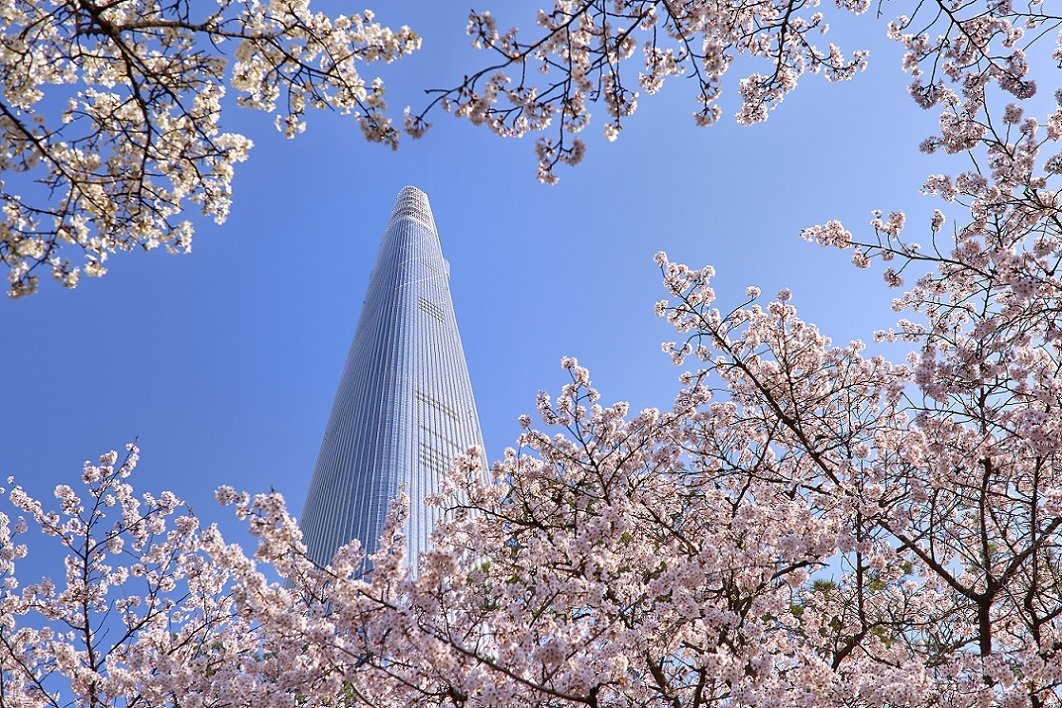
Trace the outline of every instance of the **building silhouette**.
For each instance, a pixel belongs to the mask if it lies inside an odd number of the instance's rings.
[[[477,444],[483,450],[482,436],[449,288],[449,265],[443,254],[427,196],[415,187],[404,187],[398,195],[380,247],[359,320],[325,432],[300,523],[311,559],[323,565],[330,561],[338,547],[357,537],[369,554],[375,550],[390,504],[404,485],[410,504],[406,530],[408,557],[415,570],[418,555],[428,547],[430,533],[445,511],[425,505],[424,498],[437,492],[454,456]]]

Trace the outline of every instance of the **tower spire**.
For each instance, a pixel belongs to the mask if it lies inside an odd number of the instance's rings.
[[[470,380],[449,290],[449,265],[445,260],[426,193],[410,185],[399,191],[372,272],[365,301],[327,425],[300,523],[310,557],[322,565],[330,561],[338,547],[357,537],[369,554],[376,550],[391,499],[405,486],[410,502],[406,533],[410,563],[415,565],[443,511],[425,506],[425,498],[437,492],[454,456],[474,445],[484,448]]]

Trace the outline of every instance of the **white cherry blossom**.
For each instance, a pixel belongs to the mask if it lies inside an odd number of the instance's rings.
[[[245,160],[252,141],[221,129],[221,117],[226,86],[231,86],[240,105],[276,114],[277,128],[290,138],[302,131],[307,108],[330,108],[354,115],[368,140],[395,145],[399,133],[386,115],[382,82],[361,76],[363,64],[396,59],[418,48],[421,39],[406,27],[393,31],[374,22],[371,11],[332,18],[312,10],[308,0],[276,0],[266,3],[223,0],[212,3],[76,0],[13,0],[0,9],[0,260],[8,269],[9,295],[17,297],[36,291],[41,273],[49,273],[66,287],[75,287],[81,275],[103,276],[109,254],[121,250],[165,248],[174,253],[191,249],[193,229],[184,212],[193,207],[222,223],[229,212],[234,165]]]

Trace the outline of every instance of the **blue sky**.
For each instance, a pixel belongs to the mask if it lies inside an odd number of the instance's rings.
[[[299,513],[383,228],[397,190],[410,183],[428,192],[452,274],[452,290],[489,455],[496,459],[518,434],[517,415],[532,411],[537,390],[555,391],[565,381],[559,358],[572,354],[588,367],[605,401],[628,400],[634,408],[671,405],[678,371],[658,347],[673,335],[651,308],[664,295],[652,256],[658,249],[692,265],[715,265],[717,294],[723,306],[740,304],[746,285],[759,285],[767,295],[788,286],[801,313],[841,344],[895,323],[891,297],[877,272],[857,272],[844,257],[800,240],[800,229],[836,217],[864,229],[871,209],[907,208],[909,224],[926,224],[936,203],[918,193],[925,176],[945,166],[917,153],[918,142],[932,131],[936,114],[920,111],[906,95],[898,48],[884,41],[884,21],[836,16],[831,38],[846,49],[871,48],[871,68],[851,82],[836,85],[809,75],[766,124],[743,128],[732,121],[738,73],[755,65],[738,61],[727,87],[726,119],[708,129],[693,126],[694,86],[674,78],[659,96],[644,97],[617,143],[607,144],[596,121],[586,132],[590,150],[583,165],[561,171],[557,187],[537,184],[532,141],[504,141],[440,112],[427,136],[396,151],[364,143],[355,122],[334,114],[310,114],[308,132],[291,142],[274,133],[271,116],[233,109],[223,120],[224,129],[242,131],[257,143],[248,162],[238,167],[232,215],[222,228],[201,218],[192,255],[122,254],[112,258],[110,274],[66,292],[49,283],[30,299],[0,302],[0,371],[4,371],[0,471],[44,496],[57,483],[76,483],[82,461],[139,436],[143,454],[135,485],[142,490],[172,489],[206,520],[234,524],[212,501],[214,487],[223,483],[250,491],[281,490]],[[488,58],[467,47],[466,10],[456,4],[403,1],[376,8],[382,22],[410,25],[424,36],[423,51],[383,69],[396,115],[404,104],[422,105],[421,88],[451,85]],[[503,12],[502,24],[527,24],[532,4]],[[345,11],[339,4],[320,3],[322,10]]]

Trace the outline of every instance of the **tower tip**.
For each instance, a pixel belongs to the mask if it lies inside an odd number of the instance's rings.
[[[426,193],[415,186],[407,185],[401,189],[397,195],[391,218],[412,217],[431,225],[435,225]]]

